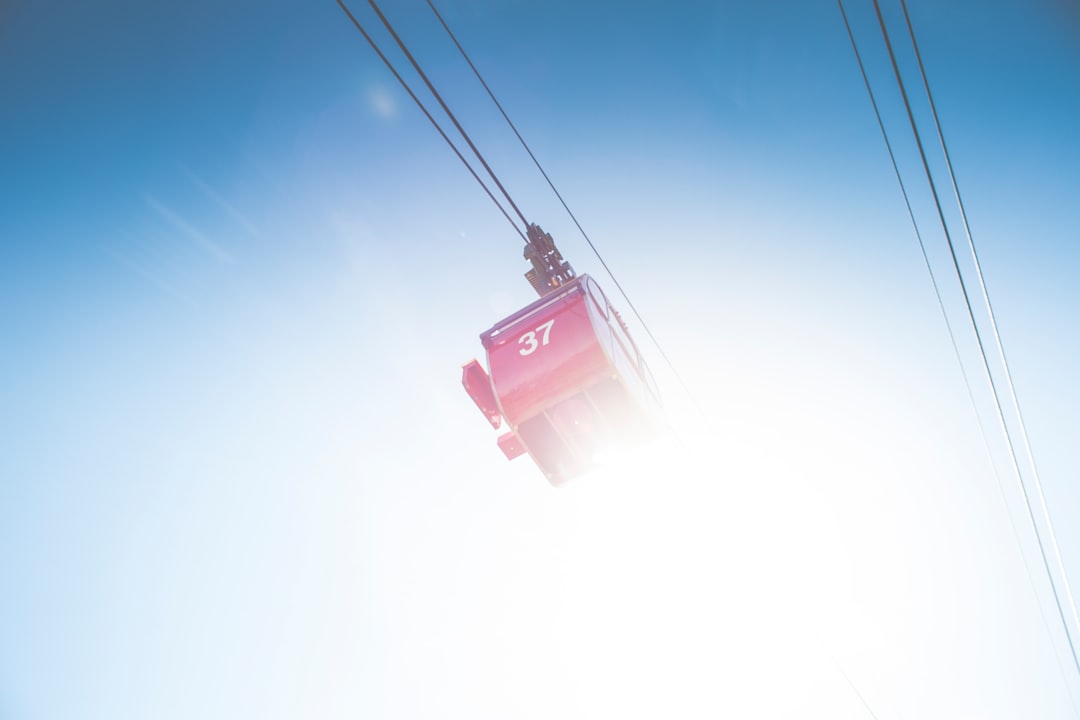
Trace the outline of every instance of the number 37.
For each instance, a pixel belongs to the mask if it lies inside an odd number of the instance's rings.
[[[533,331],[529,331],[520,336],[518,342],[519,345],[525,345],[519,351],[519,355],[526,356],[531,354],[541,345],[545,346],[549,344],[549,338],[551,329],[554,323],[554,319],[540,325]],[[542,333],[538,342],[537,338],[537,333]]]

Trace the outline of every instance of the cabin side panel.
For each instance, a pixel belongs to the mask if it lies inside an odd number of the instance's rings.
[[[599,345],[585,302],[585,294],[575,293],[508,328],[492,339],[488,347],[488,363],[493,384],[506,420],[513,427],[590,384],[608,371],[607,357]]]

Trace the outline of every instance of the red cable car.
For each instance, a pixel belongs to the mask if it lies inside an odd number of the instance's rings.
[[[488,371],[475,359],[463,366],[462,385],[496,430],[504,419],[510,430],[498,438],[498,445],[509,460],[528,452],[554,486],[594,468],[609,452],[645,443],[656,431],[659,400],[653,379],[626,327],[594,280],[587,275],[576,276],[555,250],[550,237],[532,225],[526,254],[535,267],[527,276],[543,297],[480,334],[487,357]]]

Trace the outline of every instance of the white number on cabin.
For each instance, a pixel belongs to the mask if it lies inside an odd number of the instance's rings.
[[[524,344],[525,346],[519,350],[519,354],[526,356],[534,352],[540,346],[549,344],[549,338],[551,329],[554,323],[554,318],[539,326],[533,331],[529,331],[520,336],[517,344]],[[542,332],[541,339],[537,341],[537,334]]]

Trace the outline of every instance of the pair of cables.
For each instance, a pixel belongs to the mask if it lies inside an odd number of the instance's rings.
[[[982,369],[988,382],[998,422],[1004,437],[1013,472],[1016,478],[1072,658],[1076,671],[1080,675],[1080,661],[1065,609],[1068,605],[1076,629],[1080,631],[1080,620],[1063,562],[998,327],[940,121],[905,0],[900,3],[948,177],[957,206],[999,362],[1002,369],[1017,428],[1027,457],[1031,483],[1038,498],[1049,543],[1045,542],[1033,509],[1032,494],[1021,470],[1016,440],[1007,422],[1002,390],[991,369],[991,359],[983,331],[976,320],[974,304],[957,253],[919,128],[883,15],[879,0],[872,0],[876,15],[934,204],[944,235],[978,350]],[[980,431],[989,455],[989,439],[975,403],[973,390],[962,360],[955,332],[948,318],[938,283],[921,234],[857,44],[842,1],[838,0],[839,8],[899,184],[958,361],[960,365],[968,395],[975,409]],[[1059,577],[1052,570],[1047,544],[1053,553]]]
[[[342,0],[336,0],[349,19],[448,145],[522,239],[527,240],[525,232],[516,222],[440,124],[361,23]],[[527,220],[461,124],[378,5],[374,0],[368,0],[370,6],[408,60],[493,181],[526,229],[529,224]]]

